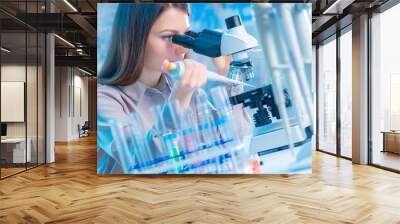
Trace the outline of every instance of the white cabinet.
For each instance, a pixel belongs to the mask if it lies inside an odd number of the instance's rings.
[[[20,163],[31,162],[31,156],[32,158],[31,150],[32,142],[30,138],[28,138],[26,142],[27,144],[26,152],[25,149],[25,138],[9,138],[5,139],[1,140],[2,147],[12,148],[12,162],[15,163]],[[24,160],[27,159],[26,161]]]

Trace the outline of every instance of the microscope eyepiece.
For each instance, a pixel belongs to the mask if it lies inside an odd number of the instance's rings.
[[[186,35],[173,35],[172,38],[172,42],[176,44],[178,44],[186,48],[191,49],[193,48],[194,38],[190,36]]]
[[[195,38],[196,38],[200,35],[199,34],[198,32],[194,32],[189,30],[190,31],[185,32],[185,35]]]
[[[200,32],[196,32],[188,31],[183,35],[172,35],[172,42],[179,45],[192,50],[197,53],[211,57],[217,57],[221,56],[221,41],[223,33],[219,31],[205,29]]]
[[[236,15],[225,19],[225,23],[228,30],[229,29],[239,26],[241,26],[242,25],[240,17],[237,15]]]

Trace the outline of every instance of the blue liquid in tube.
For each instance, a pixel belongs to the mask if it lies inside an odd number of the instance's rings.
[[[184,145],[183,141],[181,134],[183,118],[183,114],[179,103],[176,99],[175,101],[171,101],[166,103],[164,107],[163,114],[163,119],[164,125],[167,129],[163,136],[163,144],[165,149],[169,154],[170,158],[172,158],[172,161],[176,163],[180,162],[182,158],[182,154],[184,154]],[[184,173],[184,166],[176,166],[177,173]]]

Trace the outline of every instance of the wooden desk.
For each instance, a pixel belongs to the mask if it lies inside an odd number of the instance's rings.
[[[383,152],[390,152],[398,154],[400,154],[400,131],[393,132],[391,131],[387,131],[383,132],[380,133],[383,133]]]
[[[31,160],[31,139],[27,137],[27,141],[26,154],[25,153],[25,138],[7,138],[5,139],[1,139],[1,146],[2,144],[1,153],[2,159],[4,159],[9,163],[21,163],[30,162]]]

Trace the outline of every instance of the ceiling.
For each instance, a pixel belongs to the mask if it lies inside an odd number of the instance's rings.
[[[47,6],[45,0],[22,0],[0,0],[0,18],[2,34],[2,45],[8,49],[12,49],[3,60],[6,58],[10,61],[18,61],[25,60],[25,55],[28,60],[36,56],[37,46],[41,49],[42,45],[37,43],[36,37],[37,33],[50,32],[57,34],[55,38],[55,45],[56,65],[63,65],[78,66],[94,74],[96,73],[96,38],[97,18],[96,5],[99,0],[48,0]],[[44,36],[39,36],[39,42],[43,40]],[[27,29],[28,35],[24,36]],[[51,7],[52,13],[49,13]]]
[[[375,12],[385,4],[394,0],[317,0],[313,1],[312,24],[312,30],[313,44],[317,44],[331,36],[336,33],[337,30],[340,30],[352,23],[353,17],[356,17],[364,13]]]

